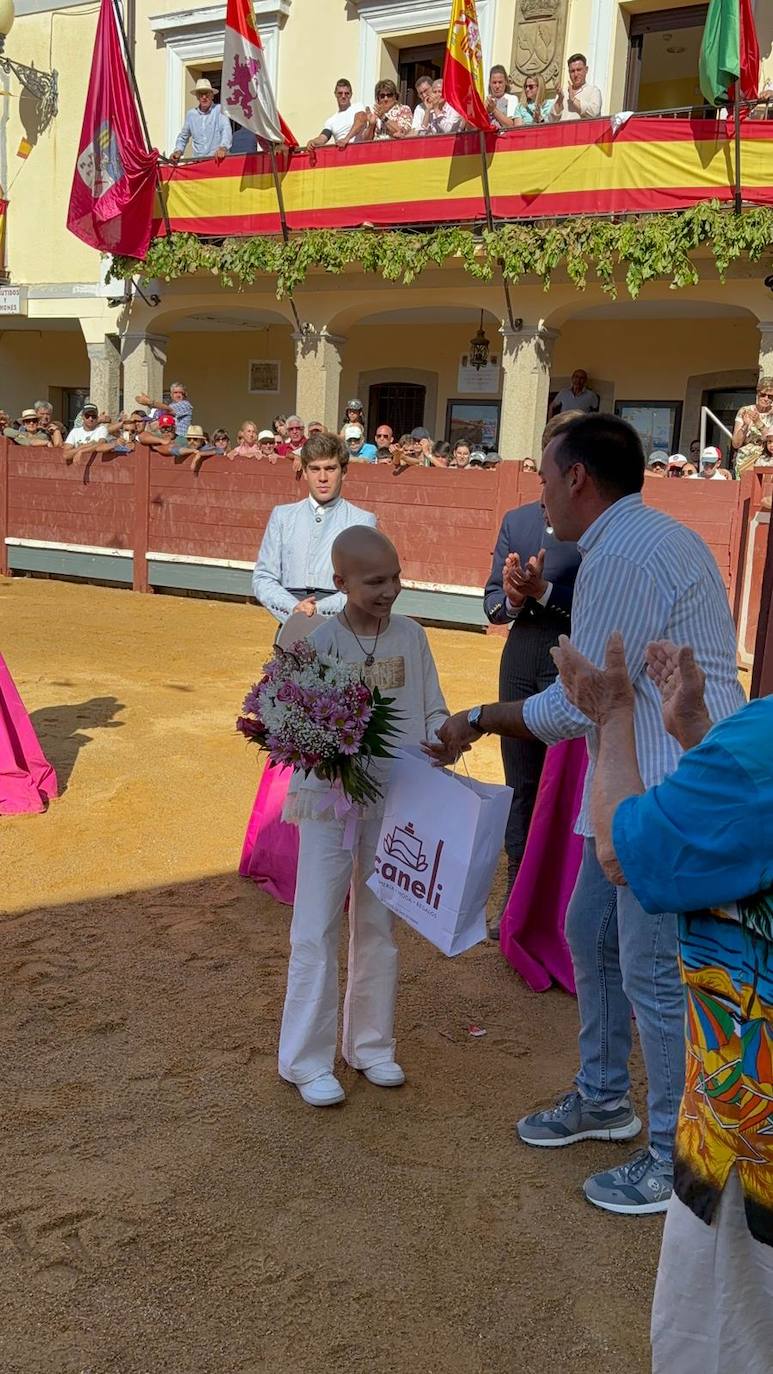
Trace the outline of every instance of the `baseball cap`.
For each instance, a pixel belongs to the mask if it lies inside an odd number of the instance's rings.
[[[268,429],[262,429],[258,435],[258,441],[269,441],[276,442],[276,436],[272,430]]]
[[[411,438],[414,440],[431,439],[431,434],[425,427],[416,427],[411,432]]]
[[[202,426],[191,424],[188,428],[186,438],[204,438],[204,432]]]
[[[486,456],[484,452],[476,450],[470,455],[469,466],[484,466],[486,462]]]
[[[665,451],[659,450],[654,450],[649,456],[647,460],[647,467],[652,468],[658,465],[667,466],[669,462],[669,456]]]
[[[353,423],[345,425],[343,432],[343,436],[345,440],[356,439],[363,436],[363,429],[359,424]]]
[[[356,399],[348,400],[346,408],[348,410],[355,409],[361,411],[363,410],[363,404],[359,399],[355,398]]]
[[[721,461],[722,455],[720,449],[715,446],[706,446],[701,453],[701,464],[712,464]]]
[[[176,425],[175,416],[169,413],[163,413],[158,418],[158,424],[160,428],[169,428],[174,429]]]
[[[500,453],[493,451],[484,455],[484,466],[493,466],[501,463],[502,459]]]
[[[34,408],[26,408],[21,413],[21,419],[26,420],[30,419],[35,420],[39,418]]]
[[[677,453],[670,456],[668,462],[668,466],[671,467],[682,468],[689,462],[685,456]]]
[[[82,415],[98,415],[98,408],[94,403],[86,402],[82,409]]]

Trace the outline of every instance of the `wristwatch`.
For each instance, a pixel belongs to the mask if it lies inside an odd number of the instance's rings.
[[[487,733],[481,722],[482,713],[484,708],[482,704],[470,709],[467,714],[467,720],[470,727],[480,734]]]

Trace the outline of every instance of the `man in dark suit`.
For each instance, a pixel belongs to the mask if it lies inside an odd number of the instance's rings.
[[[498,536],[490,576],[484,595],[484,609],[490,623],[511,625],[500,664],[499,695],[501,701],[516,701],[544,690],[558,675],[549,651],[561,634],[569,634],[573,587],[580,559],[575,543],[559,542],[546,527],[544,510],[540,502],[533,502],[506,513]],[[501,738],[501,748],[506,781],[514,792],[505,838],[508,866],[506,902],[521,863],[545,755],[545,746],[538,741]],[[499,919],[489,928],[491,939],[499,938]]]

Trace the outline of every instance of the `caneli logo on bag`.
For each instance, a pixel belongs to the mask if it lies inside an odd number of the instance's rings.
[[[405,827],[395,826],[392,832],[384,837],[383,846],[387,859],[376,853],[374,861],[376,870],[385,881],[391,882],[420,901],[437,910],[443,886],[437,879],[444,841],[439,840],[430,860],[420,836],[416,835],[412,821],[408,822]],[[413,875],[425,873],[431,869],[428,883]]]

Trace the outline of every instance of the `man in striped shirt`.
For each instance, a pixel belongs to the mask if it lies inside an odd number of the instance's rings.
[[[640,1214],[666,1210],[673,1183],[673,1144],[677,1111],[684,1084],[683,998],[676,958],[676,914],[646,914],[629,888],[612,886],[598,864],[589,809],[590,786],[598,748],[598,730],[567,698],[559,681],[525,701],[476,707],[452,717],[438,733],[443,744],[425,747],[436,763],[450,762],[484,733],[552,742],[585,735],[590,765],[576,831],[585,838],[582,867],[567,915],[566,932],[574,964],[580,1022],[580,1066],[573,1090],[563,1095],[553,1108],[524,1117],[516,1127],[523,1143],[557,1148],[587,1139],[626,1140],[642,1129],[630,1101],[631,1008],[635,1013],[648,1079],[649,1145],[620,1166],[587,1178],[583,1189],[589,1202],[612,1212]],[[636,431],[615,416],[597,415],[570,420],[546,447],[540,473],[547,516],[558,539],[577,541],[582,560],[575,585],[571,642],[593,663],[603,665],[607,639],[614,630],[623,634],[634,692],[637,753],[644,786],[655,786],[677,766],[680,748],[665,731],[658,691],[644,670],[647,643],[661,639],[692,644],[706,677],[706,703],[713,721],[732,715],[745,701],[737,678],[735,633],[726,593],[716,562],[701,537],[670,517],[643,504],[644,454]]]

